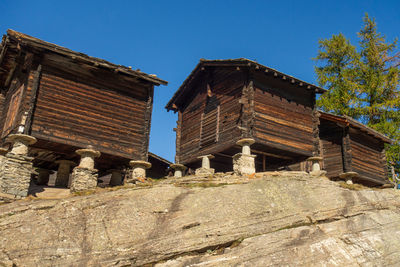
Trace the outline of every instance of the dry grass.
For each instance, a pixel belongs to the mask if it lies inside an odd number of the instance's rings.
[[[339,181],[339,186],[343,188],[344,188],[357,191],[368,189],[372,189],[369,187],[367,187],[363,185],[359,184],[347,184],[346,182],[342,181],[340,183]]]

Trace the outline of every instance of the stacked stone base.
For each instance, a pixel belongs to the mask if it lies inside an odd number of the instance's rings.
[[[76,192],[95,189],[97,185],[98,175],[98,170],[94,169],[90,169],[78,167],[75,167],[72,173],[72,179],[70,188],[71,192]]]
[[[213,175],[215,173],[215,169],[211,168],[199,168],[195,170],[195,175],[200,175],[198,176],[205,175]]]
[[[235,174],[239,175],[248,174],[252,174],[256,172],[255,167],[255,159],[256,155],[247,155],[242,153],[238,153],[233,156],[233,170]]]
[[[33,158],[9,153],[3,158],[0,170],[0,175],[1,179],[0,184],[0,192],[17,196],[18,197],[26,197],[28,194],[33,166],[32,162]]]

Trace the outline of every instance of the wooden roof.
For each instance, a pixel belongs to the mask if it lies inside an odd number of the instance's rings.
[[[208,66],[211,67],[217,67],[221,68],[226,67],[231,67],[242,68],[259,70],[266,74],[271,74],[282,79],[287,81],[293,85],[293,84],[297,85],[302,88],[309,90],[313,90],[317,93],[323,93],[327,90],[312,84],[308,83],[301,80],[292,76],[285,74],[274,69],[263,65],[251,60],[244,58],[239,58],[237,59],[228,59],[214,60],[200,59],[200,61],[194,69],[182,84],[167,104],[165,108],[168,110],[176,110],[175,105],[178,101],[183,95],[191,81],[198,75],[201,70]]]
[[[152,83],[155,85],[166,85],[167,81],[162,80],[155,75],[151,75],[144,73],[139,70],[133,70],[129,67],[114,64],[102,59],[91,57],[85,54],[73,51],[69,49],[47,42],[13,30],[9,29],[6,35],[4,35],[0,48],[0,80],[4,80],[4,74],[10,71],[11,62],[3,62],[8,54],[8,58],[14,58],[9,61],[15,61],[15,59],[22,47],[29,47],[29,48],[39,52],[50,52],[73,59],[74,61],[104,69],[107,69],[113,72],[129,76]],[[11,52],[14,56],[10,56]]]
[[[390,143],[394,142],[389,138],[383,134],[363,124],[348,116],[342,115],[335,115],[330,113],[319,111],[320,115],[320,118],[334,122],[340,125],[353,127],[354,128],[358,129],[363,132],[364,132],[369,135],[386,143],[392,144]]]
[[[173,163],[163,158],[162,157],[155,154],[151,152],[148,152],[148,156],[156,159],[161,162],[166,163],[164,164],[170,165]]]

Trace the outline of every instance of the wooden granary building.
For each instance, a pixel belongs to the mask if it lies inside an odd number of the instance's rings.
[[[212,160],[212,166],[217,171],[232,171],[232,156],[240,151],[241,147],[235,144],[240,138],[253,138],[255,142],[251,148],[251,153],[256,155],[255,162],[255,171],[278,170],[304,161],[309,157],[319,155],[318,113],[315,106],[316,94],[323,93],[324,89],[247,59],[207,60],[202,59],[166,105],[166,109],[178,112],[178,118],[176,130],[176,162],[196,169],[200,164],[199,156],[210,154],[216,157]]]
[[[331,113],[320,112],[320,127],[321,155],[323,158],[323,169],[327,171],[327,176],[334,180],[342,179],[341,174],[354,172],[353,182],[361,183],[370,186],[374,186],[383,185],[389,183],[387,169],[385,153],[385,144],[390,144],[391,140],[382,134],[364,125],[349,117],[330,114]]]
[[[33,157],[33,166],[51,170],[57,170],[57,160],[66,160],[79,162],[79,156],[74,152],[80,148],[84,148],[90,145],[102,154],[96,161],[96,166],[99,170],[100,175],[110,169],[121,168],[128,165],[130,159],[147,161],[153,99],[154,86],[167,84],[167,82],[156,77],[127,67],[113,64],[104,60],[88,56],[8,29],[2,41],[0,49],[0,87],[1,91],[0,102],[0,141],[3,147],[7,146],[7,137],[18,132],[35,137],[38,141],[29,148],[29,156]]]

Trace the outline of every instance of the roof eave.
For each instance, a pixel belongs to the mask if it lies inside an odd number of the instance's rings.
[[[134,70],[124,66],[115,64],[99,58],[89,56],[83,53],[77,52],[61,46],[47,42],[25,34],[9,29],[7,31],[7,37],[12,38],[18,42],[26,45],[41,49],[44,49],[54,53],[69,57],[73,57],[74,59],[79,60],[85,63],[89,63],[93,65],[100,66],[114,71],[115,72],[119,72],[129,76],[132,76],[152,83],[158,86],[161,85],[167,85],[168,82],[159,78],[158,77]]]
[[[172,107],[183,93],[187,85],[193,77],[200,67],[211,66],[229,66],[250,67],[254,67],[263,70],[267,73],[270,72],[275,73],[277,77],[280,77],[286,80],[291,80],[292,84],[297,83],[302,87],[304,87],[309,90],[313,90],[317,93],[321,94],[327,91],[327,90],[313,84],[308,83],[289,75],[283,73],[278,71],[251,60],[243,58],[237,59],[213,60],[201,59],[194,69],[185,80],[173,96],[169,101],[165,107],[168,111],[172,110],[176,111],[176,109]]]

